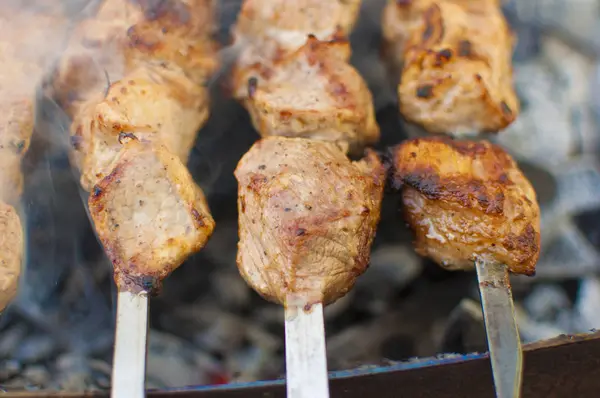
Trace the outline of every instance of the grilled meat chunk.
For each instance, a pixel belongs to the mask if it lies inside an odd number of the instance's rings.
[[[235,173],[239,185],[238,200],[239,224],[238,267],[243,278],[264,298],[285,305],[310,304],[320,302],[327,304],[335,301],[351,289],[357,277],[365,271],[369,262],[371,245],[379,219],[384,180],[384,169],[374,152],[369,152],[364,160],[352,163],[334,143],[296,138],[270,137],[257,142],[240,161]]]
[[[147,62],[144,66],[129,73],[126,79],[119,80],[110,85],[105,92],[98,93],[81,107],[79,112],[74,115],[71,142],[73,146],[72,156],[81,173],[81,184],[88,192],[96,182],[110,173],[122,148],[118,138],[122,132],[134,132],[139,138],[163,144],[185,164],[190,150],[195,142],[197,130],[208,118],[208,92],[185,77],[178,66]]]
[[[0,98],[0,108],[2,111],[0,114],[0,200],[6,201],[7,203],[16,204],[21,196],[23,187],[23,175],[21,169],[21,160],[29,148],[30,142],[34,127],[34,111],[35,93],[33,89],[28,94],[24,93],[17,97]]]
[[[254,126],[263,137],[275,135],[309,138],[335,142],[356,152],[362,149],[364,145],[376,142],[379,137],[379,128],[375,119],[372,96],[365,82],[359,74],[348,62],[351,50],[348,42],[344,40],[323,42],[311,35],[301,48],[277,61],[268,71],[262,68],[248,69],[246,74],[237,74],[235,83],[237,97],[241,99],[251,115]]]
[[[214,6],[212,0],[172,0],[161,2],[142,0],[127,1],[105,0],[94,17],[85,20],[78,26],[54,78],[54,86],[58,100],[73,120],[70,133],[74,160],[80,170],[82,187],[87,190],[107,174],[120,149],[118,137],[121,132],[134,132],[163,143],[186,163],[197,132],[209,117],[209,98],[207,89],[203,85],[218,66],[216,48],[212,39]]]
[[[125,148],[116,161],[111,173],[99,182],[93,189],[89,199],[90,214],[99,237],[115,269],[115,280],[119,288],[131,290],[139,289],[143,284],[144,279],[149,277],[158,283],[177,267],[191,254],[201,249],[210,237],[215,225],[202,191],[194,182],[189,172],[181,160],[164,146],[140,141],[131,135],[123,138]]]
[[[23,259],[24,235],[19,215],[17,211],[23,187],[23,175],[21,169],[21,161],[28,149],[34,129],[36,92],[46,70],[62,47],[68,28],[67,20],[61,15],[47,12],[43,14],[30,10],[25,10],[20,3],[1,3],[0,8],[0,24],[2,31],[0,38],[0,107],[1,111],[0,116],[0,311],[4,309],[16,294]]]
[[[518,168],[515,162],[503,149],[486,141],[478,142],[460,142],[438,137],[405,141],[394,150],[394,167],[393,182],[396,187],[402,187],[402,197],[405,217],[416,236],[415,246],[418,253],[431,258],[443,267],[450,269],[472,269],[476,257],[504,264],[514,273],[534,275],[540,249],[540,210],[533,187]]]
[[[208,118],[209,95],[205,84],[218,65],[216,47],[211,36],[214,30],[214,0],[103,0],[95,15],[78,26],[55,76],[54,87],[60,102],[72,119],[71,131],[72,159],[81,172],[81,183],[84,189],[91,190],[89,201],[91,215],[98,235],[115,267],[115,281],[120,288],[132,291],[143,290],[148,278],[158,283],[190,255],[202,248],[211,234],[214,224],[202,192],[195,184],[185,166],[197,132]]]
[[[386,55],[393,64],[403,63],[398,93],[401,113],[408,121],[420,125],[432,133],[463,134],[467,133],[498,132],[514,121],[519,112],[519,103],[514,90],[511,60],[515,40],[502,13],[498,0],[469,1],[465,0],[416,0],[399,2],[390,0],[384,13],[383,24],[387,49]]]
[[[172,69],[179,67],[182,74],[201,87],[219,67],[216,44],[211,37],[216,28],[214,21],[215,8],[214,0],[168,0],[164,1],[146,0],[102,0],[96,14],[80,23],[75,29],[65,54],[58,67],[53,82],[57,98],[71,116],[78,112],[78,108],[90,97],[96,97],[97,92],[105,92],[113,82],[124,79],[131,71],[143,66],[148,62],[169,64]]]
[[[23,257],[24,245],[23,231],[19,216],[14,207],[7,204],[0,200],[0,302],[0,310],[1,312],[16,295]]]
[[[244,0],[236,24],[232,30],[235,44],[244,47],[238,61],[238,67],[243,69],[255,65],[262,64],[268,66],[285,55],[294,52],[304,44],[308,35],[313,35],[319,39],[325,41],[349,35],[358,17],[361,1],[357,0],[341,1],[333,0],[299,0],[295,1],[283,0]]]

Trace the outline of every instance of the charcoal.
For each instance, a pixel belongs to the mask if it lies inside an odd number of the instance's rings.
[[[570,301],[565,291],[559,286],[552,284],[541,284],[543,285],[536,286],[524,301],[523,305],[531,318],[538,322],[550,322],[556,318],[559,312],[569,310],[571,306]]]
[[[536,322],[530,319],[526,315],[522,314],[517,316],[520,338],[525,343],[530,343],[555,337],[559,335],[568,333],[567,329],[559,327],[552,323]]]
[[[23,372],[23,377],[28,380],[28,382],[32,385],[41,387],[47,384],[50,380],[51,375],[49,371],[43,366],[39,365],[34,365],[26,368]]]
[[[600,208],[582,212],[574,215],[574,222],[577,227],[592,245],[598,250],[600,250],[600,225],[597,220],[600,219]]]
[[[20,361],[28,363],[32,363],[49,359],[56,347],[56,343],[51,336],[39,334],[41,335],[33,335],[22,341],[19,344],[14,355],[14,358]]]
[[[0,362],[0,384],[4,383],[13,377],[20,373],[22,367],[20,362],[16,360],[8,360]]]
[[[598,329],[600,329],[600,311],[598,311],[598,303],[600,303],[600,279],[596,277],[590,277],[582,281],[575,307],[575,326],[578,332],[583,333]]]
[[[467,354],[474,352],[487,352],[485,328],[481,305],[473,300],[469,299],[463,299],[460,303],[450,314],[445,324],[445,328],[440,345],[440,352],[447,352]]]
[[[196,368],[195,355],[195,350],[192,345],[172,335],[152,330],[149,335],[148,346],[147,377],[155,383],[160,388],[199,384],[205,384],[208,380],[207,376]]]

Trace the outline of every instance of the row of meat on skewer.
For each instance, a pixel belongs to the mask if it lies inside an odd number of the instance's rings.
[[[448,137],[434,136],[409,140],[394,148],[387,162],[367,147],[377,142],[380,134],[368,85],[350,63],[351,48],[347,38],[359,16],[361,1],[277,0],[245,0],[232,32],[237,56],[230,78],[233,96],[244,105],[262,138],[241,159],[235,172],[238,183],[239,240],[237,262],[241,275],[259,295],[286,307],[286,354],[288,358],[288,395],[300,397],[327,397],[326,369],[315,375],[325,363],[321,308],[345,295],[368,266],[386,181],[401,191],[404,218],[414,232],[416,250],[448,269],[472,269],[476,263],[504,266],[516,273],[533,275],[540,248],[539,209],[534,190],[508,153],[488,142],[457,141]],[[51,93],[72,121],[69,137],[72,162],[80,172],[82,188],[89,192],[89,210],[96,232],[114,266],[115,283],[131,300],[157,290],[166,276],[206,244],[215,226],[202,190],[194,182],[185,164],[198,132],[209,116],[209,81],[221,65],[214,40],[216,3],[211,0],[103,0],[93,14],[75,26],[51,77]],[[406,120],[432,133],[456,134],[498,132],[514,120],[520,108],[512,86],[511,54],[514,40],[496,0],[390,0],[383,14],[384,54],[393,76],[398,76],[399,109]],[[15,208],[21,176],[19,164],[33,130],[32,90],[25,93],[23,102],[14,101],[0,124],[0,149],[5,172],[0,181],[0,232],[4,235],[2,255],[4,304],[12,297],[21,264],[23,235]],[[143,381],[124,378],[130,386],[113,387],[114,396],[142,397]],[[16,62],[9,43],[0,42],[0,58]],[[291,368],[321,381],[308,386],[299,375],[295,384]],[[17,120],[25,102],[29,113]],[[296,366],[290,358],[316,367]],[[320,316],[320,323],[301,323]],[[349,156],[362,156],[355,162]]]

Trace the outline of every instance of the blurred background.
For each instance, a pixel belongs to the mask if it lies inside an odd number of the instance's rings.
[[[600,170],[598,160],[600,145],[600,21],[598,0],[505,0],[505,12],[519,39],[514,56],[515,80],[522,107],[521,117],[506,131],[493,139],[512,153],[536,189],[542,209],[542,253],[535,277],[512,277],[512,282],[522,340],[532,342],[565,333],[587,333],[600,325]],[[18,298],[0,317],[0,385],[4,390],[53,389],[76,391],[109,388],[116,298],[111,268],[92,231],[84,205],[85,201],[65,152],[65,121],[55,104],[41,97],[36,134],[24,163],[26,184],[23,203],[27,232],[27,258]],[[205,250],[189,260],[167,279],[161,295],[151,301],[148,368],[148,386],[156,388],[270,379],[284,375],[283,309],[258,297],[239,276],[235,263],[237,239],[236,183],[232,173],[236,163],[258,138],[244,109],[226,96],[224,72],[214,83],[212,117],[201,131],[190,161],[192,173],[207,195],[218,228]],[[398,211],[399,198],[390,192],[386,195],[370,267],[347,296],[326,309],[328,357],[330,371],[447,354],[487,351],[475,273],[449,273],[416,255]],[[364,76],[372,91],[383,138],[377,148],[382,151],[408,137],[398,114],[395,93],[380,58],[380,14],[386,0],[363,0],[361,19],[351,38],[354,53],[352,62]],[[241,1],[222,0],[219,16],[221,24],[220,39],[226,44]],[[70,0],[67,7],[74,21],[85,12],[88,0]]]

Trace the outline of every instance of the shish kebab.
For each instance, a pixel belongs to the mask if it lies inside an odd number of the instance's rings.
[[[55,55],[63,46],[67,31],[68,22],[63,16],[23,9],[17,4],[1,4],[0,9],[0,24],[2,31],[0,38],[0,62],[2,66],[0,73],[0,102],[2,111],[0,115],[0,312],[4,309],[16,295],[23,261],[25,245],[23,228],[18,210],[23,187],[23,174],[21,168],[21,161],[29,148],[32,135],[34,131],[35,117],[36,90]],[[43,39],[45,44],[41,45]]]
[[[385,54],[392,66],[400,69],[400,81],[398,88],[400,111],[406,120],[421,126],[428,132],[457,135],[500,131],[514,121],[519,111],[519,103],[513,87],[511,56],[515,40],[502,13],[499,0],[468,1],[464,0],[418,0],[390,1],[385,8],[382,22],[385,41]],[[468,260],[475,260],[481,294],[488,341],[497,395],[501,397],[520,395],[522,364],[521,346],[510,291],[508,271],[515,269],[493,262],[503,259],[493,258],[486,262],[480,257],[470,256]],[[535,251],[539,251],[539,228],[533,218],[533,232],[538,234]],[[485,169],[470,170],[478,179]],[[531,198],[533,208],[537,209],[535,197]],[[531,275],[534,269],[529,267],[524,273]],[[503,204],[504,199],[496,198],[496,204]],[[452,156],[446,161],[457,161]],[[432,157],[444,155],[432,153]],[[505,162],[505,167],[514,167]],[[537,258],[535,253],[532,268]],[[450,235],[443,239],[452,240]],[[482,163],[476,162],[478,168]]]
[[[394,150],[393,186],[402,189],[402,201],[405,218],[415,235],[415,247],[419,254],[429,257],[448,270],[469,270],[476,267],[490,349],[491,359],[498,397],[520,397],[521,360],[520,342],[514,319],[509,278],[506,269],[515,274],[534,275],[540,249],[540,211],[534,189],[513,160],[503,149],[486,141],[476,142],[457,142],[445,136],[406,140]],[[511,327],[515,332],[505,331]]]
[[[360,1],[323,1],[245,0],[234,31],[235,42],[245,40],[245,45],[234,68],[232,77],[234,96],[242,102],[251,115],[254,126],[264,138],[257,143],[242,157],[234,173],[238,182],[239,243],[237,263],[241,274],[248,284],[266,299],[285,306],[287,395],[292,398],[320,398],[329,397],[323,315],[323,307],[346,294],[368,265],[370,248],[379,219],[384,180],[384,169],[374,153],[368,151],[365,160],[353,163],[345,156],[348,150],[356,152],[379,138],[379,128],[375,120],[371,94],[357,71],[349,65],[350,45],[344,37],[351,29],[357,17]]]
[[[95,15],[78,25],[54,79],[58,99],[72,120],[70,131],[73,162],[81,172],[81,186],[89,192],[89,211],[97,234],[114,268],[114,278],[119,291],[112,387],[112,397],[135,398],[144,397],[148,295],[157,291],[162,280],[189,256],[203,247],[211,235],[215,225],[202,191],[195,183],[185,165],[198,130],[207,120],[209,109],[208,89],[204,85],[209,77],[218,67],[217,52],[211,38],[214,28],[214,5],[212,0],[127,1],[104,0]]]

